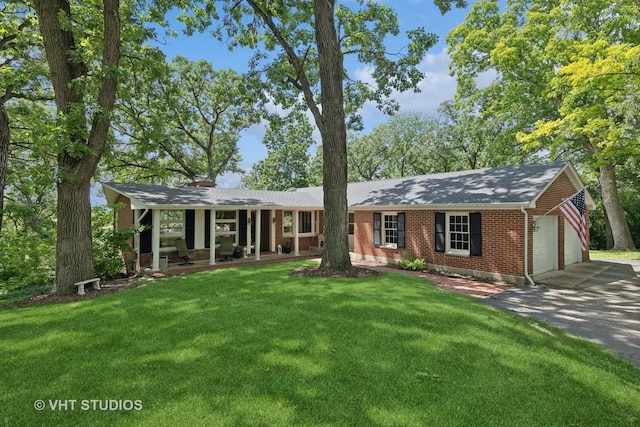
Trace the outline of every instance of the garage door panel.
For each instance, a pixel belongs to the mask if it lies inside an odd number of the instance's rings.
[[[565,267],[569,265],[577,263],[582,262],[582,256],[581,245],[580,240],[578,234],[572,226],[566,221],[564,221],[564,261]]]
[[[540,229],[533,233],[533,273],[534,275],[543,273],[557,269],[557,217],[553,216],[546,216],[542,217],[533,217]]]

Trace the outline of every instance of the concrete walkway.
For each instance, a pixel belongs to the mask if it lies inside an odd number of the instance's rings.
[[[482,300],[481,303],[547,322],[567,331],[573,335],[583,337],[608,348],[640,368],[640,262],[634,261],[606,262],[602,260],[570,266],[565,272],[542,275],[534,278],[538,286],[530,286],[514,288]]]

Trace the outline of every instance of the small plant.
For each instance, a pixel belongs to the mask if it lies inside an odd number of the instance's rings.
[[[416,271],[421,271],[426,269],[426,260],[422,258],[417,258],[413,253],[408,253],[403,256],[403,258],[397,263],[397,267],[405,270]]]
[[[283,248],[283,252],[286,253],[291,253],[292,243],[291,239],[287,239],[289,240],[286,240],[284,245]]]

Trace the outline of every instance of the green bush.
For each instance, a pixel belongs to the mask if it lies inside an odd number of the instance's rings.
[[[16,297],[37,295],[48,292],[54,283],[55,273],[55,236],[43,236],[33,232],[19,232],[9,229],[3,229],[0,241],[0,299],[7,299]]]
[[[417,258],[413,253],[408,253],[403,256],[402,260],[397,263],[398,267],[405,270],[417,271],[421,271],[426,269],[426,260],[422,258]]]
[[[113,212],[108,206],[98,206],[92,208],[92,218],[94,267],[96,275],[103,278],[111,278],[119,276],[125,269],[125,263],[122,252],[132,250],[128,240],[134,235],[134,229],[115,230],[113,224]]]

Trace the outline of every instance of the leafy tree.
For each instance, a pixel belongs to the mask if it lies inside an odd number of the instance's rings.
[[[426,33],[422,28],[407,32],[408,44],[403,51],[393,54],[385,52],[385,38],[399,35],[397,15],[384,4],[360,1],[352,9],[345,4],[337,5],[335,0],[309,2],[300,0],[287,2],[264,0],[221,2],[210,1],[194,12],[183,15],[183,19],[191,29],[206,29],[218,15],[218,9],[224,13],[221,23],[214,31],[220,40],[229,40],[230,47],[249,47],[256,52],[249,65],[252,71],[263,71],[263,82],[276,103],[281,104],[287,108],[302,103],[310,111],[320,132],[323,148],[324,226],[327,248],[324,252],[320,271],[339,271],[351,268],[348,249],[346,188],[347,184],[347,155],[346,144],[347,116],[350,123],[358,123],[357,111],[365,101],[374,100],[383,111],[394,111],[398,106],[388,97],[392,92],[413,89],[424,75],[416,68],[427,49],[436,42],[435,35]],[[353,55],[359,63],[372,65],[374,84],[348,79],[344,64],[344,55]],[[452,0],[437,0],[437,4],[443,12],[449,9]],[[456,5],[464,5],[463,0],[457,0]]]
[[[11,135],[10,116],[7,110],[8,106],[17,99],[43,100],[48,98],[46,92],[48,86],[42,78],[46,73],[46,65],[41,55],[42,45],[37,30],[37,24],[33,11],[22,1],[4,1],[0,7],[0,20],[2,31],[0,31],[0,231],[2,231],[4,213],[5,191],[11,144]]]
[[[292,114],[284,118],[272,118],[270,126],[265,135],[264,142],[269,150],[267,158],[254,164],[251,171],[241,179],[247,188],[262,190],[278,190],[282,191],[309,186],[309,149],[314,143],[312,135],[313,128],[305,116],[298,114]]]
[[[597,171],[605,211],[611,228],[615,249],[633,249],[634,245],[619,194],[615,166],[622,164],[630,157],[640,154],[637,120],[629,111],[630,106],[637,104],[640,83],[638,42],[640,38],[636,1],[632,0],[578,2],[574,0],[536,0],[529,2],[518,0],[508,1],[506,9],[502,12],[497,1],[485,0],[475,4],[466,21],[451,32],[448,38],[452,60],[452,67],[458,78],[460,97],[471,97],[478,91],[474,79],[479,73],[490,70],[498,71],[498,78],[491,86],[478,90],[491,98],[494,111],[512,113],[512,119],[521,129],[518,138],[525,150],[548,151],[551,156],[571,158]]]
[[[113,123],[123,141],[114,147],[108,163],[116,172],[120,171],[130,179],[132,174],[140,181],[166,180],[180,176],[192,179],[204,175],[215,185],[216,178],[226,172],[239,172],[238,166],[239,156],[237,144],[240,132],[258,121],[260,112],[259,94],[251,90],[250,78],[231,70],[214,70],[210,63],[204,60],[193,62],[178,55],[171,64],[166,64],[164,57],[157,49],[146,48],[144,54],[133,58],[126,58],[123,65],[137,78],[126,81],[117,107],[119,120]]]
[[[92,249],[90,203],[90,188],[91,180],[105,148],[110,126],[110,114],[115,103],[121,43],[120,14],[126,12],[120,8],[119,0],[105,0],[101,3],[92,2],[89,8],[67,0],[33,0],[32,4],[36,12],[54,92],[59,123],[55,130],[58,174],[57,195],[56,291],[62,294],[73,293],[73,283],[94,276]],[[125,19],[130,23],[134,20],[129,16]]]

